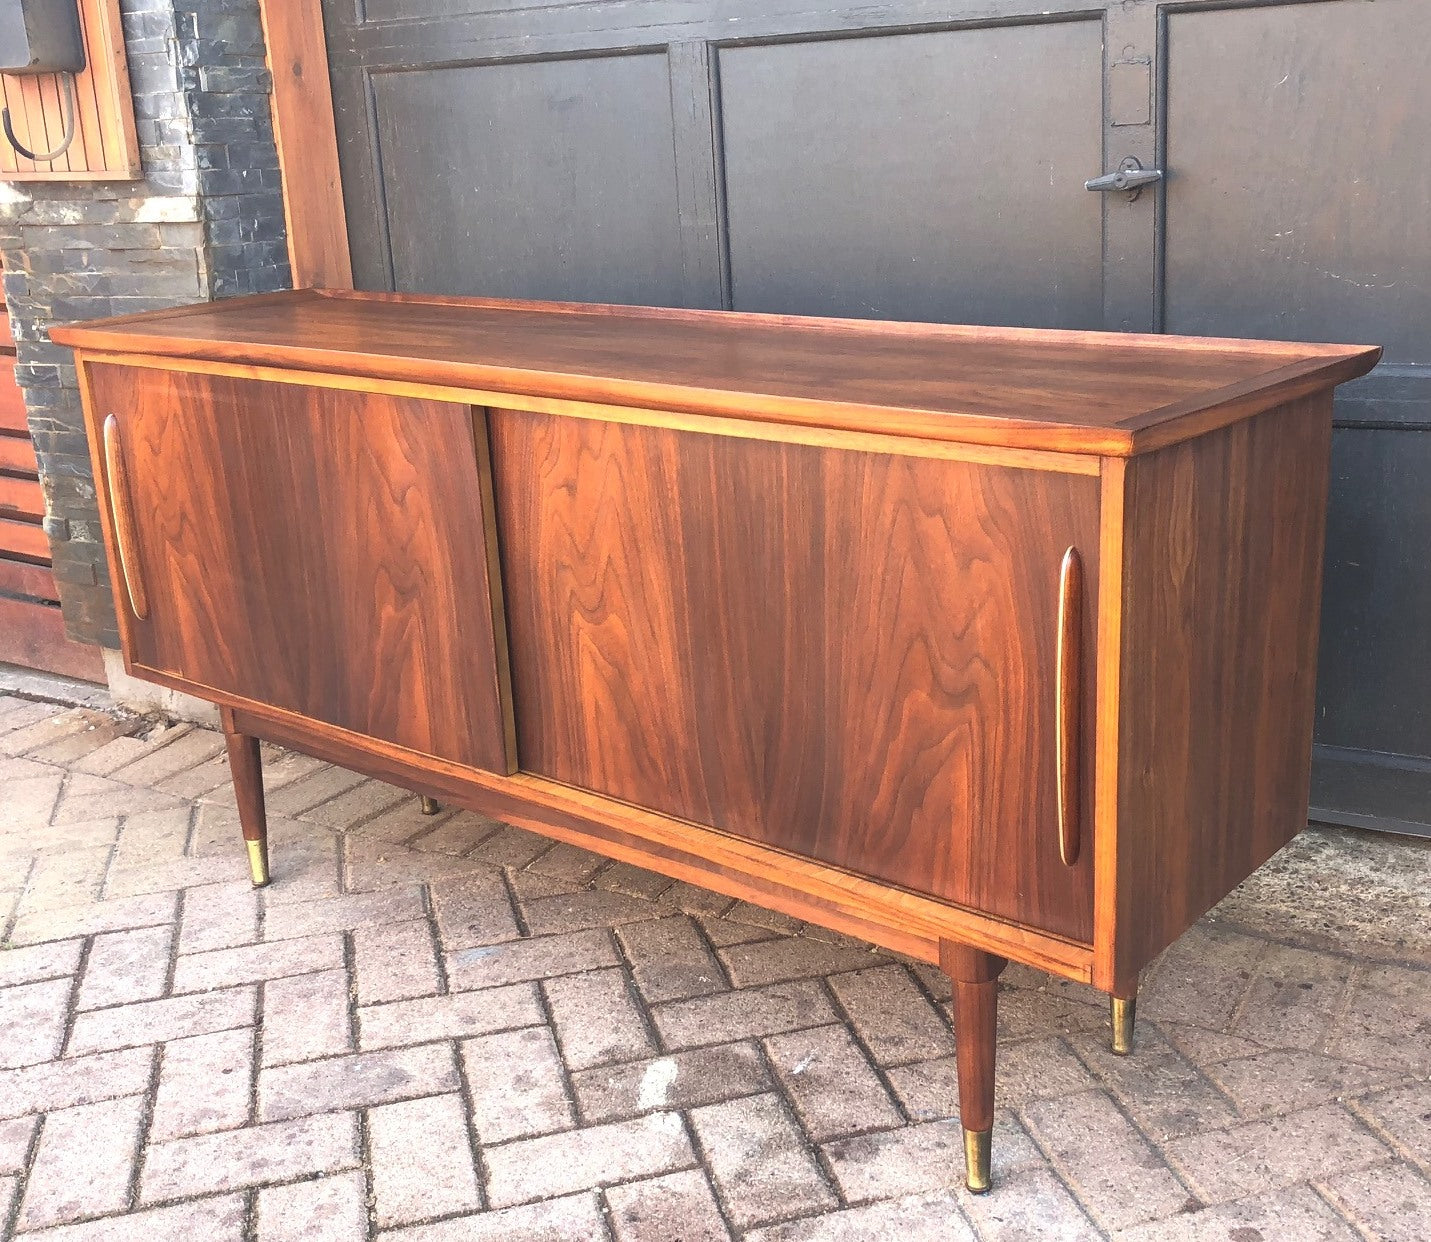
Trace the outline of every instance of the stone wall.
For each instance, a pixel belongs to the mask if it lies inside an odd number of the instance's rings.
[[[67,630],[75,638],[115,647],[117,636],[98,519],[96,498],[71,352],[48,342],[49,325],[284,287],[289,283],[280,182],[269,114],[269,86],[257,0],[121,0],[144,178],[133,182],[0,184],[0,256],[17,348],[17,375],[25,394],[47,504],[46,522]]]

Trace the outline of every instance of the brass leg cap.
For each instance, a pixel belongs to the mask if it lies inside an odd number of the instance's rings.
[[[429,816],[438,814],[441,808],[436,799],[423,795],[421,798],[421,814]]]
[[[1126,1056],[1132,1051],[1136,1003],[1136,998],[1123,999],[1115,996],[1111,998],[1111,1023],[1112,1027],[1111,1050],[1115,1055]]]
[[[985,1193],[990,1189],[991,1181],[990,1171],[991,1161],[991,1130],[975,1131],[963,1129],[966,1166],[966,1186],[971,1193],[980,1194]]]
[[[270,876],[266,841],[247,840],[246,844],[248,851],[253,887],[264,887],[270,882]]]

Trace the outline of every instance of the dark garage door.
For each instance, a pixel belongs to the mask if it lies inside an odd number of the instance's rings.
[[[1324,818],[1431,831],[1431,163],[1422,156],[1431,121],[1431,77],[1422,69],[1431,13],[1424,0],[1186,3],[995,0],[812,6],[805,0],[628,0],[516,5],[493,0],[327,0],[326,13],[354,266],[360,287],[994,323],[1384,342],[1387,362],[1338,402],[1314,801]],[[1168,170],[1168,182],[1139,196],[1088,194],[1082,183],[1128,157]]]

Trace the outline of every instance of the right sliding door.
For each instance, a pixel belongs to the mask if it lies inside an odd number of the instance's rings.
[[[1091,475],[754,439],[495,409],[490,414],[496,507],[507,609],[520,768],[1085,942],[1091,937],[1092,682],[1100,481]],[[1079,651],[1086,676],[1072,688],[1083,731],[1082,852],[1069,866],[1060,859],[1055,735],[1061,570],[1069,547],[1082,557],[1086,595]]]

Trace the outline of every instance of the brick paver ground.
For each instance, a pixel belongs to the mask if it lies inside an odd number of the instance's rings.
[[[275,884],[259,895],[250,889],[219,740],[211,731],[0,696],[0,1235],[66,1241],[471,1242],[816,1242],[1115,1238],[1130,1242],[1381,1239],[1420,1242],[1431,1235],[1431,851],[1424,843],[1318,829],[1306,834],[1156,963],[1144,983],[1135,1056],[1111,1058],[1102,996],[1013,966],[1001,989],[995,1192],[975,1199],[962,1191],[947,984],[936,971],[813,927],[465,813],[422,818],[415,796],[297,755],[267,752]]]

